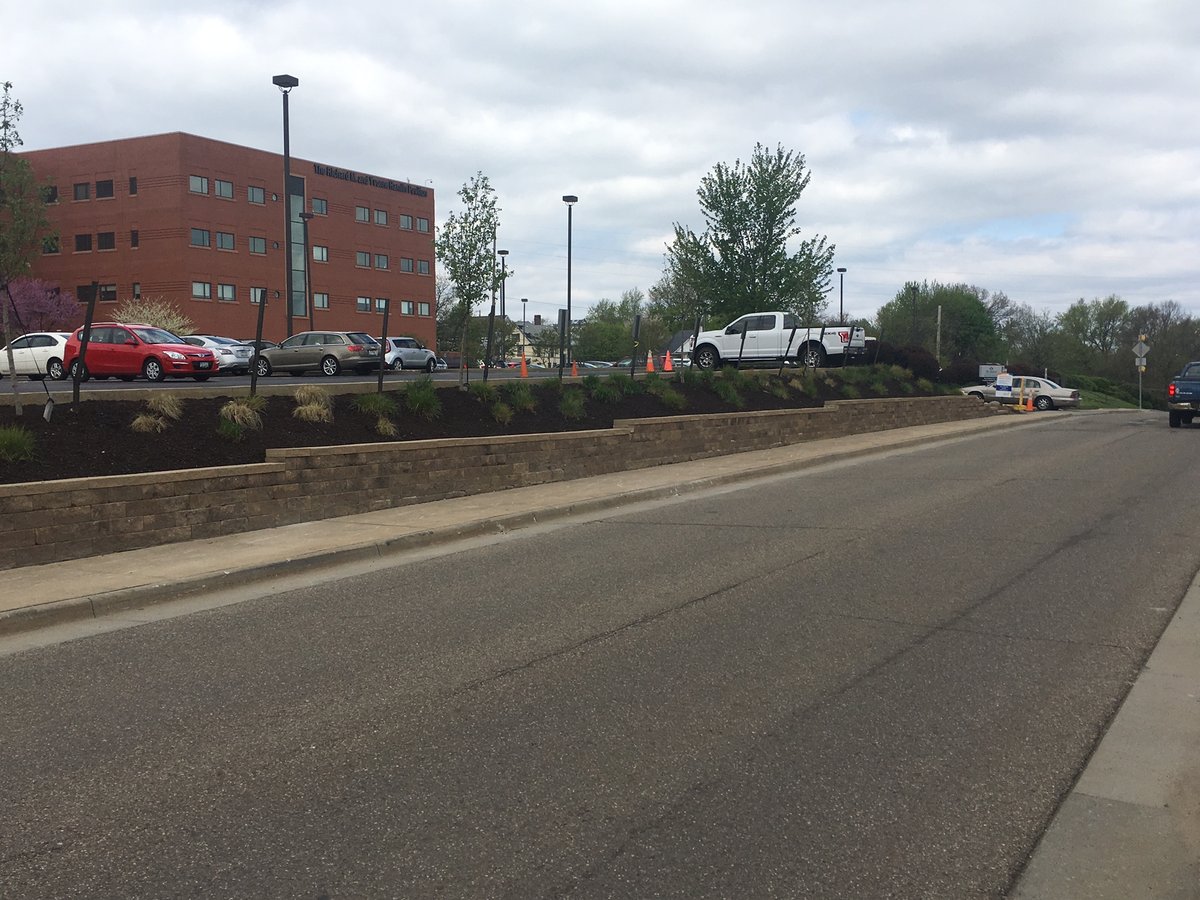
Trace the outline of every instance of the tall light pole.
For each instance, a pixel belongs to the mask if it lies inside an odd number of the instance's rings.
[[[528,298],[522,298],[521,301],[523,310],[522,325],[522,345],[523,355],[527,355],[524,351],[528,344],[527,327],[527,308]]]
[[[507,334],[507,322],[505,308],[506,284],[506,259],[510,252],[505,249],[500,249],[495,252],[500,256],[502,263],[502,272],[500,284],[500,316],[502,323],[502,330],[500,340],[500,358],[507,362],[506,352]]]
[[[290,193],[290,150],[288,97],[291,89],[299,85],[298,78],[285,74],[273,76],[272,82],[281,91],[283,99],[283,163],[284,167],[283,200],[285,231],[284,249],[286,284],[286,324],[287,336],[291,337],[293,333],[293,310],[292,305],[293,289],[292,242],[291,227],[292,223]]]
[[[573,206],[578,200],[577,195],[563,195],[562,200],[567,204],[568,210],[567,284],[566,303],[567,314],[565,339],[566,347],[566,360],[568,364],[572,361],[571,326],[572,319],[571,302],[572,272],[572,216]]]
[[[839,325],[845,325],[844,312],[844,275],[847,270],[845,267],[838,267],[836,270],[839,275]]]

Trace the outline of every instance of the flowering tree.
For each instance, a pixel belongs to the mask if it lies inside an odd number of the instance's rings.
[[[72,293],[62,293],[57,284],[34,278],[18,278],[9,283],[12,299],[16,331],[28,332],[37,331],[67,331],[82,323],[83,308]]]

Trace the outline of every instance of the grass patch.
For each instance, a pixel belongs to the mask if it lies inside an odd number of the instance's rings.
[[[495,386],[489,383],[481,381],[476,381],[470,383],[467,387],[468,392],[479,401],[485,405],[491,405],[498,399],[498,392]]]
[[[375,426],[376,432],[382,436],[387,437],[395,437],[398,433],[398,429],[394,422],[384,414],[378,416]]]
[[[8,462],[31,461],[35,458],[36,442],[34,433],[21,425],[0,427],[0,461]]]
[[[1137,409],[1137,404],[1120,397],[1097,391],[1080,389],[1080,409]],[[1145,408],[1150,408],[1149,403],[1144,401]]]
[[[924,393],[933,393],[934,389],[933,382],[927,378],[920,378],[915,383],[916,388]]]
[[[404,393],[404,403],[408,412],[426,420],[432,420],[440,416],[442,409],[441,402],[433,381],[428,375],[422,375],[406,386]]]
[[[857,385],[846,383],[848,384],[842,384],[840,388],[841,396],[847,399],[858,399],[862,397],[862,392]]]
[[[683,410],[687,407],[688,403],[686,396],[674,388],[668,385],[664,385],[661,389],[655,392],[654,394],[660,402],[669,409],[678,412]]]
[[[239,435],[246,430],[260,430],[263,425],[260,409],[260,404],[253,404],[246,402],[249,398],[236,398],[228,401],[221,408],[219,412],[219,427],[221,422],[228,422],[235,426],[239,429]]]
[[[586,409],[585,402],[585,396],[582,390],[569,388],[563,391],[559,403],[559,410],[564,419],[571,420],[579,420],[584,418]]]
[[[176,395],[168,393],[156,394],[147,401],[147,407],[151,413],[165,420],[176,421],[182,417],[183,409],[182,400]]]
[[[391,394],[377,392],[356,395],[352,402],[353,408],[362,413],[382,417],[395,415],[398,410],[398,406],[394,398]]]
[[[321,405],[332,411],[332,399],[330,393],[324,388],[314,385],[302,385],[296,389],[294,396],[297,407],[306,406]]]
[[[764,386],[764,391],[772,396],[782,400],[788,400],[792,396],[787,383],[777,378],[773,378],[768,380]]]
[[[333,417],[332,408],[320,402],[312,402],[298,405],[294,408],[292,413],[295,418],[308,423],[333,423]]]
[[[496,422],[502,425],[508,425],[512,420],[514,416],[514,410],[510,405],[502,400],[497,399],[491,404],[490,411],[493,418]]]
[[[168,428],[169,424],[167,419],[163,416],[147,412],[139,414],[135,417],[130,426],[132,431],[139,433],[160,433],[164,431]]]
[[[536,401],[530,384],[526,381],[509,381],[503,389],[506,396],[506,401],[516,412],[531,413],[536,409]]]
[[[711,390],[723,401],[739,409],[745,406],[745,401],[738,389],[736,381],[723,377],[712,380]]]
[[[609,375],[608,380],[608,384],[620,392],[621,396],[631,396],[643,393],[646,389],[644,383],[638,381],[629,375],[620,372]]]

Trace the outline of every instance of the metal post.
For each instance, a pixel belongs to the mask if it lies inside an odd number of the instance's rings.
[[[379,359],[378,381],[377,386],[377,393],[383,393],[385,362],[385,358],[387,351],[387,339],[390,310],[390,298],[386,298],[384,302],[384,313],[382,325],[382,332]]]
[[[565,339],[566,343],[566,358],[568,363],[573,361],[573,353],[571,336],[572,308],[572,218],[573,204],[579,201],[577,195],[563,195],[562,199],[568,206],[567,288],[566,297],[566,314],[567,318]]]
[[[314,213],[307,211],[302,211],[299,216],[302,222],[304,258],[304,288],[305,302],[308,313],[310,330],[315,330],[315,314],[312,302],[311,272],[310,265],[311,252],[309,246],[309,221],[314,218]]]
[[[290,169],[289,98],[290,90],[298,85],[298,78],[285,74],[272,77],[272,81],[280,90],[283,96],[283,135],[284,141],[283,154],[284,176],[282,196],[284,211],[284,245],[286,300],[286,329],[287,337],[291,337],[293,333],[292,300],[293,292],[293,284],[291,248]]]
[[[265,309],[269,292],[264,285],[259,301],[259,306],[257,318],[255,344],[255,354],[250,371],[250,396],[254,396],[256,392],[259,356],[261,349],[263,326]]]
[[[845,267],[838,267],[836,271],[839,273],[839,325],[845,325],[844,308],[844,275],[847,270]]]
[[[507,364],[507,330],[508,324],[506,316],[506,261],[509,251],[504,249],[495,251],[501,256],[502,266],[502,271],[499,294],[500,298],[500,312],[501,330],[499,343],[500,357]]]

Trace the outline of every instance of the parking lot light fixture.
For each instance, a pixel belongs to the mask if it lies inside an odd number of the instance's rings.
[[[847,270],[845,267],[838,267],[836,270],[839,275],[839,325],[845,325],[844,308],[844,275]]]
[[[289,95],[290,91],[300,83],[297,77],[286,74],[273,76],[272,82],[282,92],[283,112],[283,155],[284,175],[282,195],[284,214],[284,253],[286,296],[286,332],[288,337],[293,335],[292,301],[294,288],[293,283],[291,250],[291,216],[289,187],[290,181]]]
[[[572,304],[572,215],[573,205],[578,202],[578,196],[569,194],[561,196],[568,209],[568,236],[567,259],[566,324],[566,361],[569,365],[573,361],[571,340]]]

